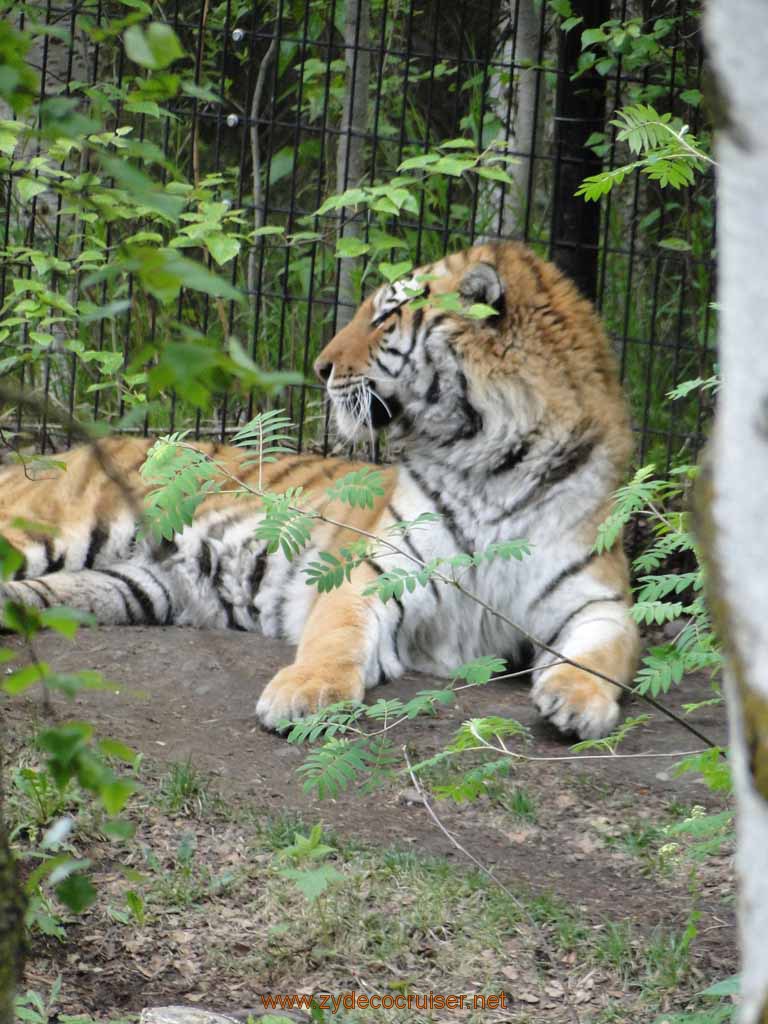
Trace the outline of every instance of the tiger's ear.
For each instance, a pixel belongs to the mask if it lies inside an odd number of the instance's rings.
[[[498,314],[502,314],[504,309],[504,288],[503,283],[496,269],[492,264],[485,262],[479,262],[472,265],[464,274],[459,284],[459,292],[463,299],[470,303],[481,303],[495,308]]]

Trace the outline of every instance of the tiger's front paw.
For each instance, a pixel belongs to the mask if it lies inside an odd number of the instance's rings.
[[[279,722],[286,720],[293,721],[310,715],[322,708],[341,701],[350,700],[362,700],[364,693],[363,680],[345,668],[336,674],[331,670],[310,665],[294,664],[279,671],[265,688],[256,705],[256,715],[266,728],[275,729]]]
[[[581,739],[595,739],[609,734],[615,726],[620,716],[618,701],[620,693],[617,688],[581,670],[565,665],[545,673],[533,687],[532,700],[542,716],[551,722],[564,734],[575,734]]]

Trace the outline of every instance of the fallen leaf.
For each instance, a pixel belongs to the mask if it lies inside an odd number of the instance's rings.
[[[574,841],[573,845],[584,854],[591,854],[602,847],[602,845],[599,841],[587,834],[584,834]]]

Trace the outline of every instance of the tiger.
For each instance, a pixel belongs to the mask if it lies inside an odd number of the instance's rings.
[[[266,729],[279,730],[336,702],[362,701],[367,691],[410,670],[450,679],[458,667],[491,654],[530,671],[532,701],[539,713],[565,735],[599,739],[614,730],[620,718],[620,695],[633,679],[640,642],[632,616],[628,564],[620,538],[606,550],[596,544],[598,529],[627,470],[632,448],[630,417],[606,334],[592,305],[557,268],[520,243],[484,243],[444,257],[372,292],[320,353],[315,363],[340,434],[349,444],[385,431],[394,460],[377,467],[381,492],[371,506],[350,508],[328,490],[364,462],[295,452],[257,468],[241,447],[207,442],[198,446],[245,485],[255,488],[258,473],[270,493],[303,487],[301,502],[321,514],[305,548],[293,559],[255,536],[265,511],[258,495],[233,498],[231,481],[202,501],[192,521],[168,543],[155,543],[137,528],[149,484],[138,474],[153,441],[124,435],[61,454],[62,471],[37,481],[18,464],[0,468],[0,532],[23,554],[23,566],[0,588],[0,598],[41,609],[61,604],[90,613],[101,624],[170,624],[255,631],[296,644],[295,661],[277,672],[257,699],[255,716]],[[461,590],[433,577],[384,601],[373,592],[383,574],[484,551],[510,538],[527,540],[530,552],[519,560],[469,558]],[[306,569],[321,552],[338,553],[362,534],[395,540],[357,559],[341,585],[322,593],[307,584]],[[41,534],[28,524],[49,524],[56,532]]]

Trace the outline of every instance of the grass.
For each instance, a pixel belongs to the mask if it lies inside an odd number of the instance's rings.
[[[525,787],[516,787],[510,790],[506,789],[496,796],[497,801],[501,807],[514,817],[532,823],[538,820],[538,811],[535,799]]]
[[[545,927],[555,947],[566,950],[573,949],[588,942],[589,930],[586,923],[568,902],[550,893],[543,893],[532,898],[528,907],[534,921]]]
[[[592,942],[593,956],[596,962],[605,965],[615,971],[624,982],[630,977],[636,965],[636,953],[634,944],[636,940],[635,932],[631,924],[625,921],[614,922],[608,921],[596,931]]]
[[[199,861],[196,855],[198,842],[192,832],[182,835],[175,850],[161,860],[153,850],[145,849],[146,865],[150,872],[150,881],[147,887],[147,902],[161,911],[167,907],[189,908],[201,904],[233,887],[239,876],[233,870],[216,873],[210,864]]]
[[[185,761],[172,763],[166,774],[160,779],[159,796],[160,807],[170,814],[191,817],[202,817],[211,810],[214,802],[209,786],[209,780],[192,766],[191,757]]]
[[[79,962],[99,957],[105,943],[120,951],[122,974],[151,959],[161,977],[173,978],[177,963],[187,964],[189,984],[166,994],[182,1001],[244,991],[293,992],[300,988],[327,991],[510,993],[515,1024],[528,1020],[560,1024],[568,1019],[564,1000],[545,993],[564,977],[572,996],[590,974],[598,980],[579,1013],[586,1024],[652,1019],[690,997],[695,922],[649,927],[584,911],[567,892],[535,892],[511,881],[513,899],[465,863],[411,849],[370,847],[324,828],[312,834],[318,814],[268,813],[244,800],[222,799],[210,778],[187,759],[159,770],[145,761],[141,792],[130,807],[138,829],[136,839],[114,846],[89,831],[86,845],[78,834],[79,854],[92,858],[99,899],[89,913],[87,932],[95,938],[93,952],[61,915],[61,964],[65,992],[75,990],[84,1010],[111,1009],[102,987],[88,1000],[64,959],[76,941]],[[495,783],[479,810],[491,819],[537,822],[537,843],[546,841],[547,825],[539,791],[517,779]],[[643,858],[654,851],[662,833],[645,822],[631,820],[615,840],[625,852]],[[348,1011],[331,1019],[350,1024],[384,1021],[434,1024],[428,1011]],[[296,880],[295,872],[327,872],[329,881],[308,897]],[[473,1010],[460,1019],[478,1024],[511,1018]],[[616,989],[627,993],[618,1007],[607,993]],[[528,1006],[521,995],[540,1001]]]

